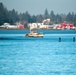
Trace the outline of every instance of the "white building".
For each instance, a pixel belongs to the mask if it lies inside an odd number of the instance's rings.
[[[8,23],[4,23],[4,25],[0,26],[7,29],[17,29],[19,27],[16,25],[11,25]]]

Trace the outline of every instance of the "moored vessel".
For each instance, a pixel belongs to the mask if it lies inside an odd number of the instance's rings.
[[[32,31],[28,34],[26,34],[26,37],[43,37],[43,35],[44,34],[40,33],[34,31]]]

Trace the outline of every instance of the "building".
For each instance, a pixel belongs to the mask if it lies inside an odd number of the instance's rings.
[[[10,25],[9,23],[5,23],[1,26],[0,27],[0,28],[5,29],[24,29],[24,25],[19,24],[21,25]]]
[[[76,27],[72,24],[63,23],[58,25],[57,24],[56,29],[63,29],[61,30],[68,29],[76,29]]]

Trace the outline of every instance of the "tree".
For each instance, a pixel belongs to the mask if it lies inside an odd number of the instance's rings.
[[[62,20],[60,21],[62,22],[66,21],[66,14],[60,14]]]
[[[27,10],[25,13],[20,13],[20,20],[23,21],[21,20],[25,21],[29,22],[29,21],[31,17],[29,13],[28,12]]]
[[[61,16],[58,14],[56,16],[56,22],[57,24],[61,22],[62,20]]]
[[[35,24],[36,20],[36,16],[34,14],[31,18],[33,24],[34,21]]]
[[[8,10],[4,7],[3,3],[0,3],[0,25],[1,25],[6,22],[9,22],[9,18],[8,15],[9,17]]]
[[[43,17],[40,13],[40,15],[37,15],[36,18],[37,22],[41,23],[43,19]]]
[[[59,14],[61,15],[57,14],[55,15],[53,11],[50,12],[50,16],[47,9],[44,11],[44,14],[36,15],[31,16],[28,12],[27,10],[25,13],[22,13],[18,14],[18,12],[13,9],[13,10],[8,11],[7,8],[4,7],[3,3],[0,3],[0,25],[1,25],[6,22],[9,22],[7,23],[13,24],[17,22],[21,22],[21,23],[25,24],[25,26],[29,23],[38,22],[42,22],[42,20],[50,18],[51,20],[51,24],[54,23],[60,23],[66,21],[70,23],[75,23],[76,25],[76,13],[72,12],[73,13],[69,12],[66,16],[66,14]]]
[[[73,18],[71,13],[70,12],[67,14],[66,21],[68,22],[72,22],[72,18]]]
[[[55,20],[55,15],[53,11],[51,11],[50,16],[51,21],[54,22]]]
[[[44,14],[45,18],[45,19],[49,18],[49,14],[47,9],[46,9]]]
[[[14,9],[11,11],[9,11],[9,17],[10,21],[9,19],[10,24],[14,24],[14,23],[19,21],[20,19],[19,18],[18,11],[17,13]]]
[[[76,13],[73,18],[74,25],[76,26]]]

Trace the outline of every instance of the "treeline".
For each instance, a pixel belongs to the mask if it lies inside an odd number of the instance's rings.
[[[17,22],[19,22],[25,25],[26,28],[28,23],[39,22],[39,23],[43,21],[42,20],[49,18],[50,18],[51,22],[51,24],[55,23],[55,24],[64,22],[65,21],[69,23],[73,23],[76,24],[76,13],[72,12],[71,14],[70,11],[67,15],[65,14],[54,14],[54,11],[52,11],[49,13],[47,9],[44,11],[44,14],[34,15],[30,15],[28,11],[27,11],[24,13],[19,13],[16,11],[14,9],[9,11],[10,10],[6,10],[8,9],[2,4],[4,3],[0,3],[0,25],[3,25],[1,24],[8,22],[6,23],[15,24]]]

